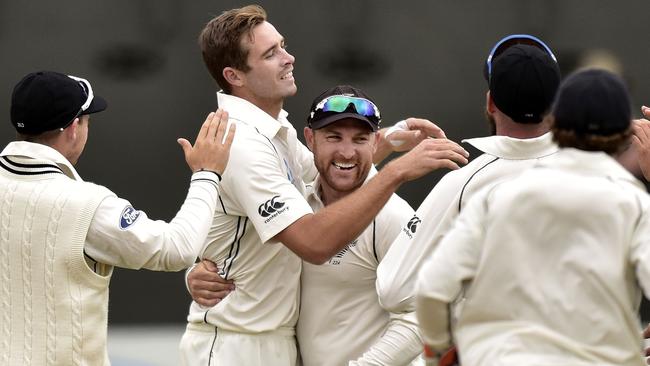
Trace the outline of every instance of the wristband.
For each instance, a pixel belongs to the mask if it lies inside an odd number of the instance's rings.
[[[202,168],[201,168],[193,173],[202,172],[207,172],[215,174],[218,178],[219,183],[222,179],[221,175],[215,171],[210,170]]]

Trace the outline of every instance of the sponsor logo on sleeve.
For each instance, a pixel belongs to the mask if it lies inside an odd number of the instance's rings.
[[[267,223],[272,219],[286,211],[288,208],[285,203],[278,200],[279,196],[278,194],[272,198],[259,206],[258,209],[258,213],[263,217],[267,219],[263,223]]]
[[[414,234],[416,233],[418,227],[421,222],[421,219],[415,215],[409,220],[409,221],[406,226],[402,230],[408,237],[408,238],[412,239]]]
[[[126,206],[123,210],[120,217],[120,224],[119,222],[120,229],[125,230],[135,223],[140,215],[140,211],[136,210],[131,206]]]

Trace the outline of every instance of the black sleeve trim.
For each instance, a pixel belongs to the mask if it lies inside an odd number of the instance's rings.
[[[196,179],[192,179],[191,182],[204,181],[209,182],[216,188],[218,188],[218,184],[213,180],[205,178],[194,178]]]

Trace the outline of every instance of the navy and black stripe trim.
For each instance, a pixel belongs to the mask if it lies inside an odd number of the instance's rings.
[[[241,234],[237,240],[236,248],[235,253],[230,262],[227,269],[225,270],[224,279],[227,280],[234,261],[238,255],[241,244],[241,240],[245,234],[245,231],[248,220],[248,217],[245,217],[244,222],[242,226],[242,230]]]
[[[28,164],[20,163],[13,161],[4,155],[0,161],[0,166],[11,173],[19,175],[34,175],[55,173],[60,174],[64,174],[60,167],[56,165],[52,164]],[[28,170],[19,170],[14,168],[30,169]]]
[[[458,205],[458,212],[461,212],[463,194],[464,194],[466,188],[469,183],[474,177],[476,174],[489,165],[500,159],[497,156],[496,158],[490,161],[480,168],[475,171],[464,184],[462,189],[461,192]]]
[[[205,178],[194,178],[196,179],[192,179],[191,182],[199,181],[203,181],[210,182],[215,188],[219,188],[218,183],[211,179]]]
[[[218,193],[218,198],[222,208],[224,214],[228,215],[228,213],[227,212],[220,193],[219,195]]]
[[[224,260],[223,265],[223,279],[227,280],[234,261],[238,255],[240,246],[241,244],[241,240],[245,233],[245,229],[248,221],[248,217],[245,217],[242,225],[242,217],[238,217],[236,232],[235,237],[230,247],[228,255]],[[240,232],[240,226],[241,228],[241,235]]]
[[[376,259],[378,263],[379,261],[376,248],[376,220],[373,220],[372,237],[372,244],[373,252],[375,259]]]
[[[222,268],[225,271],[228,265],[228,261],[231,257],[238,238],[240,225],[241,225],[241,221],[242,217],[238,217],[237,225],[236,230],[235,237],[232,243],[231,244],[228,255],[224,260],[224,262]]]

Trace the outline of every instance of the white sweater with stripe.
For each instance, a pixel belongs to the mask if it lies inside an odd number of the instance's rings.
[[[108,287],[111,271],[105,277],[94,273],[87,265],[83,254],[84,243],[91,220],[99,203],[112,193],[105,188],[91,183],[76,181],[54,170],[43,169],[40,173],[8,176],[5,171],[0,172],[0,312],[0,365],[109,365],[106,347],[108,295]]]

